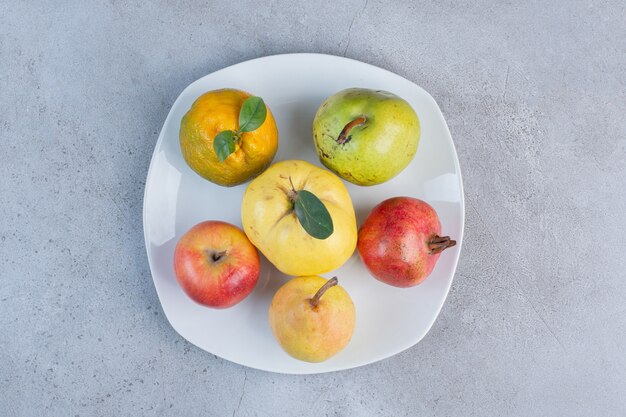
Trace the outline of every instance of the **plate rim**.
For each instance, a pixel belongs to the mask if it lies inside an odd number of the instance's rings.
[[[159,133],[159,137],[155,143],[145,181],[142,209],[142,223],[144,235],[144,241],[152,282],[163,313],[168,323],[177,334],[188,342],[202,350],[223,360],[245,367],[273,373],[288,375],[307,375],[336,372],[363,367],[388,359],[403,352],[416,345],[425,338],[438,318],[449,295],[449,292],[455,277],[463,246],[465,223],[465,197],[462,173],[456,147],[445,118],[441,109],[436,101],[429,92],[414,82],[396,73],[381,67],[351,58],[330,54],[307,52],[276,54],[258,57],[233,64],[209,73],[188,84],[179,94],[170,107]],[[458,178],[460,197],[460,233],[457,242],[458,249],[452,265],[452,276],[445,290],[445,295],[439,305],[425,332],[413,342],[402,346],[391,353],[381,355],[365,363],[354,365],[340,366],[331,370],[319,370],[313,369],[300,372],[278,371],[257,366],[245,365],[212,353],[185,337],[172,323],[163,306],[163,302],[155,281],[152,256],[148,239],[147,224],[147,202],[148,182],[154,168],[157,151],[160,147],[164,139],[164,127],[168,122],[172,114],[172,110],[177,104],[186,91],[190,89],[206,77],[243,65],[248,65],[256,61],[272,59],[286,59],[306,56],[310,58],[318,57],[329,58],[344,61],[363,66],[367,66],[378,71],[382,71],[394,77],[398,77],[405,81],[410,83],[424,94],[438,110],[437,115],[440,119],[447,134],[446,139],[451,146],[455,168],[458,173]]]

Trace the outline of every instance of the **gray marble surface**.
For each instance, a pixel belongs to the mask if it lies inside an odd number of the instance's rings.
[[[40,2],[0,0],[0,416],[418,416],[626,416],[626,29],[624,1],[427,2],[351,0],[340,6],[334,2],[248,1],[189,2]],[[172,103],[185,86],[201,76],[240,61],[271,54],[307,51],[344,55],[389,69],[424,87],[440,103],[456,144],[464,176],[467,209],[465,245],[449,297],[431,332],[418,345],[388,360],[353,370],[314,376],[286,376],[252,370],[224,361],[187,343],[167,324],[153,286],[144,247],[142,228],[142,195],[150,157],[160,129]]]

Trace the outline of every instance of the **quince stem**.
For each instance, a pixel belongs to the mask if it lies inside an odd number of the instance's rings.
[[[363,125],[368,119],[363,115],[362,115],[347,124],[340,133],[336,141],[337,143],[341,145],[345,143],[350,140],[349,132],[355,127]]]
[[[336,276],[326,282],[316,293],[309,301],[310,305],[315,309],[318,305],[320,299],[327,290],[332,287],[338,284],[338,280]]]
[[[292,203],[295,204],[298,194],[293,183],[291,176],[288,177],[291,186],[291,190],[289,191],[288,196]]]

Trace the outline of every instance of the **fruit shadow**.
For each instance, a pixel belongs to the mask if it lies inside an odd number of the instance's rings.
[[[254,290],[253,294],[260,304],[269,307],[272,299],[277,290],[285,283],[293,278],[277,270],[260,252],[261,272],[256,286]]]
[[[313,98],[287,102],[282,104],[280,113],[274,115],[276,120],[279,131],[279,147],[274,162],[291,159],[304,160],[308,161],[318,166],[321,166],[316,153],[312,133],[312,127],[315,114],[320,103],[324,100],[323,96]],[[280,132],[291,132],[290,136],[286,136]]]

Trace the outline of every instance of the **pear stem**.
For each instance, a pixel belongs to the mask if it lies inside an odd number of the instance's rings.
[[[363,125],[368,119],[363,115],[362,115],[347,124],[340,133],[336,141],[337,143],[341,145],[345,143],[349,140],[349,132],[355,127]]]
[[[430,254],[437,254],[442,252],[448,248],[456,245],[456,240],[451,240],[449,236],[442,237],[435,234],[428,243],[428,246],[430,250]]]
[[[314,308],[318,306],[319,302],[320,299],[327,290],[332,287],[338,284],[338,280],[336,276],[326,282],[316,293],[309,301],[310,305]]]

